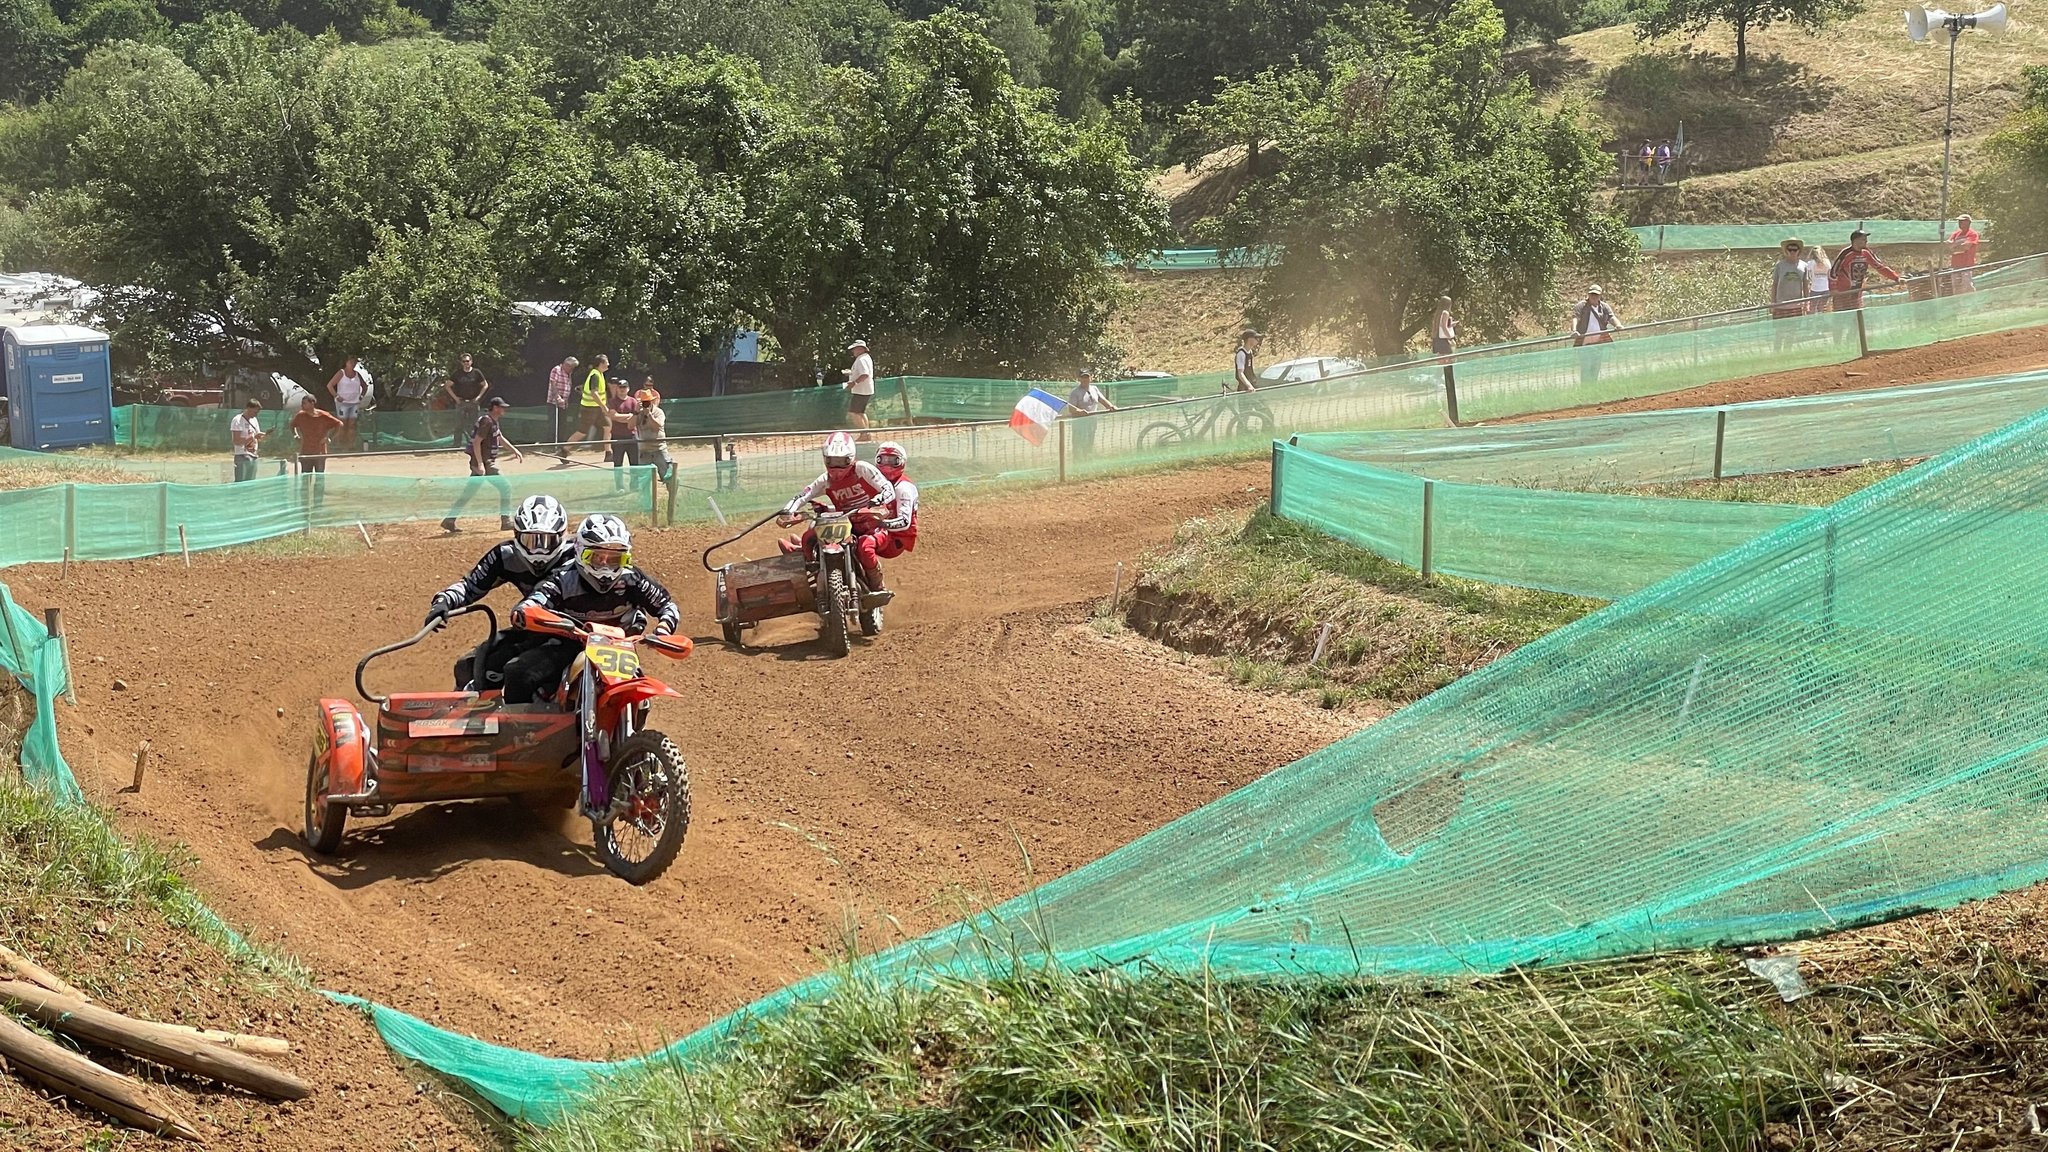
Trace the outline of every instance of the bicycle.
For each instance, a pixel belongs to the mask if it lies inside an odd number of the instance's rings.
[[[1224,426],[1224,439],[1235,440],[1247,437],[1269,439],[1277,423],[1270,409],[1254,392],[1224,392],[1227,403],[1202,405],[1184,404],[1178,421],[1160,421],[1147,425],[1138,432],[1136,444],[1140,450],[1163,448],[1215,438],[1217,426],[1228,412],[1228,421]]]

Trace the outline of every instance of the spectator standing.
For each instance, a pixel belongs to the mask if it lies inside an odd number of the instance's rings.
[[[472,431],[481,415],[482,403],[491,386],[483,372],[474,366],[472,356],[466,352],[460,357],[458,366],[443,385],[443,390],[457,406],[459,428]]]
[[[1655,155],[1657,182],[1660,185],[1667,183],[1675,154],[1672,142],[1669,138],[1663,140],[1658,144]]]
[[[1789,237],[1781,242],[1781,255],[1772,267],[1770,293],[1772,318],[1783,320],[1804,316],[1807,312],[1808,280],[1809,267],[1799,256],[1806,246],[1796,237]],[[1783,351],[1791,335],[1781,325],[1773,330],[1774,350]]]
[[[1247,328],[1242,331],[1234,357],[1234,374],[1231,390],[1238,392],[1252,392],[1257,390],[1255,360],[1263,340],[1263,334],[1255,329]]]
[[[236,483],[256,479],[261,442],[265,435],[257,421],[262,405],[253,399],[246,403],[242,413],[231,420],[230,429],[233,458],[233,478]]]
[[[1601,286],[1594,283],[1588,287],[1585,298],[1573,309],[1574,345],[1580,348],[1580,376],[1583,383],[1598,381],[1603,355],[1600,347],[1612,342],[1612,333],[1622,326],[1612,307],[1605,303]]]
[[[610,410],[610,459],[614,468],[639,466],[637,431],[636,427],[639,405],[637,399],[631,396],[622,396],[612,402]]]
[[[1945,294],[1974,292],[1974,268],[1978,260],[1978,253],[1981,237],[1968,214],[1962,214],[1957,217],[1958,228],[1949,235],[1946,245],[1949,256],[1949,272],[1945,278]]]
[[[568,461],[569,446],[588,438],[601,438],[608,434],[609,418],[607,407],[608,388],[605,373],[609,366],[608,354],[600,353],[594,358],[593,365],[584,378],[578,398],[577,429],[560,448],[560,460]]]
[[[1653,182],[1655,171],[1655,149],[1651,139],[1645,138],[1637,152],[1638,169],[1640,176],[1640,183],[1646,186]]]
[[[1444,362],[1455,352],[1456,322],[1452,312],[1452,299],[1448,295],[1439,297],[1431,328],[1431,351]]]
[[[1860,228],[1851,232],[1850,243],[1833,257],[1830,284],[1833,310],[1839,311],[1861,309],[1867,275],[1874,269],[1896,284],[1901,282],[1902,276],[1882,262],[1867,244],[1868,232]]]
[[[329,379],[327,390],[333,403],[333,414],[341,422],[343,443],[353,449],[360,449],[358,426],[361,406],[367,395],[367,375],[359,368],[359,357],[348,356],[342,368]]]
[[[472,478],[485,478],[498,493],[502,531],[511,531],[511,513],[510,485],[501,478],[496,462],[500,451],[510,451],[516,459],[523,459],[523,454],[505,439],[502,430],[502,417],[508,402],[500,395],[490,400],[486,411],[480,414],[472,430],[467,447],[469,474]],[[480,485],[469,483],[442,523],[443,531],[452,534],[457,532],[457,516],[476,494]]]
[[[639,462],[651,465],[656,469],[657,478],[664,481],[671,477],[674,465],[665,448],[665,413],[660,405],[661,398],[650,376],[634,397],[638,404],[634,425],[634,436],[638,442]]]
[[[1801,251],[1800,258],[1807,265],[1808,311],[1814,315],[1830,311],[1829,282],[1832,266],[1824,252],[1816,246],[1808,245]]]
[[[292,417],[290,425],[298,441],[298,467],[301,474],[311,473],[315,475],[313,483],[313,501],[317,507],[324,496],[324,474],[326,469],[330,435],[346,426],[343,420],[319,408],[311,394],[302,398],[299,412]]]
[[[1069,418],[1080,420],[1073,428],[1073,444],[1077,457],[1092,454],[1095,431],[1094,421],[1085,418],[1102,412],[1119,410],[1094,381],[1092,370],[1084,366],[1077,373],[1077,383],[1067,399],[1065,413]]]
[[[851,366],[844,372],[849,398],[849,421],[856,428],[867,429],[870,425],[867,409],[875,393],[874,364],[865,339],[856,339],[847,350],[854,355]]]
[[[551,421],[550,442],[560,452],[563,441],[563,416],[574,390],[573,374],[579,366],[579,359],[570,355],[550,371],[546,401],[551,409]]]

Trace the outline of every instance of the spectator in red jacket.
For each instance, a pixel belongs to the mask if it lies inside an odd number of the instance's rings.
[[[1841,311],[1861,308],[1867,275],[1874,269],[1895,284],[1902,281],[1901,275],[1884,263],[1867,245],[1868,232],[1859,228],[1851,233],[1849,245],[1838,252],[1833,260],[1830,283],[1834,311]]]

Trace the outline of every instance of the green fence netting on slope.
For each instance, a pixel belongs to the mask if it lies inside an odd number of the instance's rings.
[[[1836,220],[1815,222],[1747,224],[1672,224],[1637,226],[1631,229],[1644,251],[1671,250],[1775,249],[1789,236],[1831,252],[1847,244],[1851,232],[1860,228],[1868,232],[1870,244],[1935,243],[1945,239],[1956,227],[1954,220]],[[1989,232],[1989,221],[1976,221],[1973,225],[1979,232]]]
[[[1277,514],[1412,567],[1423,567],[1425,546],[1433,572],[1611,600],[1637,591],[1807,514],[1806,507],[1562,491],[1831,467],[1927,456],[2048,407],[2048,371],[1926,386],[1698,409],[1462,429],[1301,435],[1273,450],[1273,506]]]

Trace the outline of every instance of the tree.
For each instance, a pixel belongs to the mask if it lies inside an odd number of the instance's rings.
[[[1103,253],[1152,251],[1163,237],[1163,210],[1122,140],[1107,128],[1076,125],[1046,109],[1044,94],[1021,87],[976,17],[950,12],[899,28],[876,71],[830,68],[817,83],[768,83],[756,64],[717,54],[646,62],[626,69],[590,101],[581,126],[612,157],[644,153],[692,174],[718,209],[701,228],[714,254],[671,257],[699,269],[694,325],[753,323],[772,336],[797,375],[808,378],[812,360],[833,357],[852,334],[870,336],[889,358],[934,371],[1006,372],[1067,367],[1098,346],[1115,290]]]
[[[1984,164],[1965,186],[1966,198],[1997,223],[1989,236],[2002,254],[2014,255],[2048,250],[2048,66],[2030,66],[2021,71],[2025,87],[2020,105],[1987,144]]]
[[[1061,0],[1046,31],[1045,63],[1040,68],[1041,81],[1058,94],[1054,106],[1061,115],[1074,120],[1096,120],[1105,110],[1100,94],[1102,84],[1113,69],[1098,23],[1086,0]]]
[[[691,53],[707,47],[746,57],[780,73],[810,75],[819,67],[818,38],[803,9],[784,0],[500,0],[500,14],[489,41],[503,54],[530,62],[551,105],[569,111],[580,107],[588,95],[604,87],[613,72],[630,60]]]
[[[1131,6],[1128,31],[1133,38],[1131,88],[1156,118],[1170,123],[1192,105],[1209,102],[1227,82],[1242,81],[1268,69],[1298,65],[1318,68],[1323,57],[1319,32],[1342,6],[1339,0],[1172,0]]]
[[[237,19],[216,17],[180,33],[185,59],[129,44],[97,55],[39,115],[76,132],[68,160],[44,193],[47,216],[58,225],[59,268],[103,290],[102,309],[116,332],[180,351],[186,360],[280,372],[306,383],[325,380],[344,355],[360,353],[402,375],[469,348],[485,358],[509,354],[517,335],[505,303],[530,274],[529,255],[504,241],[505,176],[551,165],[565,151],[561,131],[530,91],[484,67],[476,51],[421,40],[359,48],[287,32],[262,35]],[[0,138],[0,157],[24,155],[11,139]]]
[[[74,49],[80,57],[100,46],[125,41],[156,43],[167,41],[171,30],[169,24],[149,0],[88,0],[74,11],[69,21],[72,26]]]
[[[1735,36],[1735,75],[1746,75],[1748,31],[1765,28],[1774,23],[1788,23],[1813,32],[1861,10],[1863,0],[1651,0],[1637,16],[1636,37],[1644,41],[1676,33],[1694,36],[1716,21],[1731,25]]]
[[[68,62],[69,43],[66,29],[46,0],[0,0],[0,99],[28,102],[54,91],[61,82]]]
[[[1554,277],[1566,264],[1610,271],[1634,256],[1634,239],[1597,198],[1606,165],[1597,139],[1565,112],[1539,110],[1525,80],[1502,72],[1502,17],[1487,0],[1453,0],[1444,18],[1424,25],[1399,9],[1380,7],[1367,12],[1356,43],[1337,48],[1328,77],[1267,86],[1290,102],[1275,114],[1277,148],[1287,159],[1277,173],[1250,184],[1224,215],[1223,234],[1230,243],[1277,246],[1277,262],[1263,273],[1254,292],[1254,313],[1281,330],[1325,332],[1358,351],[1387,355],[1404,349],[1426,323],[1440,294],[1453,296],[1468,334],[1484,337],[1506,336],[1518,315],[1551,312]]]

